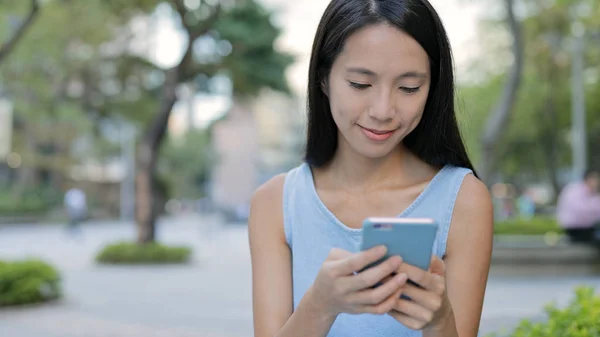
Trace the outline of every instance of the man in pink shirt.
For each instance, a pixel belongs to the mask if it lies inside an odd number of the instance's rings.
[[[569,184],[562,190],[558,200],[557,211],[557,219],[559,223],[570,237],[573,242],[584,242],[591,243],[600,239],[595,237],[596,230],[600,230],[600,170],[589,170],[585,173],[583,182],[577,182]]]

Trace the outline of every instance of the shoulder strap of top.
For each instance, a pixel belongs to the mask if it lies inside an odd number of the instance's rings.
[[[306,178],[305,175],[311,170],[307,170],[307,164],[304,163],[293,169],[286,174],[283,191],[283,211],[284,229],[286,240],[291,249],[293,240],[292,240],[294,212],[292,202],[299,198],[304,193],[304,189],[309,188],[305,182]]]
[[[439,211],[440,226],[439,231],[439,238],[436,249],[438,256],[444,256],[446,252],[447,241],[457,198],[459,192],[465,177],[469,174],[474,173],[469,169],[460,167],[450,166],[445,169],[447,170],[439,183],[434,186],[432,191],[432,195],[439,196],[440,199],[436,198],[436,203],[443,206]]]

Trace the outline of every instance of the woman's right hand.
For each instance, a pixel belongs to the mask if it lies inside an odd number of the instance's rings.
[[[370,264],[379,260],[385,256],[386,247],[380,246],[354,254],[344,250],[333,248],[323,264],[310,290],[317,305],[331,315],[337,315],[341,313],[358,314],[366,313],[382,315],[387,313],[393,308],[401,294],[401,289],[408,279],[406,274],[392,275],[397,272],[402,262],[401,258],[397,256],[391,257],[374,267],[361,271]],[[376,287],[379,283],[383,283]]]

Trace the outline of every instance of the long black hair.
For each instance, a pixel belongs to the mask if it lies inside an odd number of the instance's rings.
[[[413,37],[423,48],[429,56],[432,77],[430,89],[422,119],[419,124],[403,141],[404,145],[418,157],[432,166],[441,167],[447,164],[464,167],[474,170],[461,136],[456,117],[454,103],[455,98],[452,54],[449,41],[441,20],[435,10],[427,0],[332,0],[325,11],[318,27],[313,45],[309,70],[308,93],[308,128],[305,161],[312,166],[320,167],[330,162],[334,155],[338,145],[338,131],[332,116],[328,98],[322,90],[335,60],[341,52],[347,39],[356,31],[367,26],[382,23],[387,23],[403,31]]]

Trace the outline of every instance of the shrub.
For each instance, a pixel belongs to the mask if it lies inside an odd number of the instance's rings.
[[[22,195],[18,196],[13,195],[9,189],[0,190],[0,215],[9,215],[9,216],[25,214],[42,214],[57,206],[62,202],[61,195],[49,187],[40,187],[25,191]]]
[[[550,217],[537,216],[530,219],[522,218],[516,218],[496,223],[494,227],[494,234],[519,235],[544,235],[552,232],[562,234],[563,230],[554,218]]]
[[[96,257],[96,261],[103,263],[116,264],[156,264],[179,263],[184,263],[188,261],[191,254],[191,249],[187,247],[171,247],[155,243],[140,244],[129,242],[119,242],[121,243],[112,244],[104,248]]]
[[[5,196],[0,196],[0,214],[5,215],[15,215],[37,213],[42,213],[48,210],[48,205],[41,198],[23,199],[18,199],[12,198]]]
[[[39,260],[23,260],[25,261],[8,262],[0,261],[0,307],[17,305],[30,304],[52,300],[61,297],[60,276],[58,271],[51,266]]]
[[[594,289],[590,287],[581,287],[575,290],[575,296],[570,305],[563,309],[559,309],[553,305],[547,305],[546,312],[548,319],[544,322],[534,323],[528,320],[523,320],[507,337],[595,337],[600,336],[600,296],[594,294]]]

